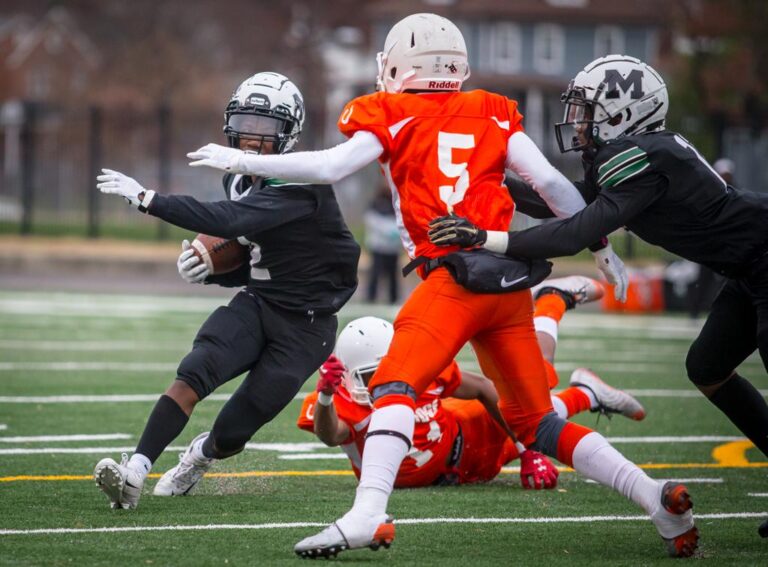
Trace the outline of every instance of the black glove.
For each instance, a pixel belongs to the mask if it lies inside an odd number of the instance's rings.
[[[482,245],[486,242],[487,236],[487,232],[475,226],[468,219],[453,215],[448,215],[433,219],[429,224],[428,236],[431,243],[441,246],[457,245],[463,248],[468,248]]]

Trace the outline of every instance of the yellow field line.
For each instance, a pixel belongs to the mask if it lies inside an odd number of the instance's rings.
[[[353,472],[349,470],[332,470],[304,471],[289,470],[285,471],[257,471],[209,473],[204,476],[211,478],[238,478],[261,477],[301,477],[324,476],[352,476]],[[743,468],[768,468],[768,462],[760,462],[756,463],[733,464],[711,463],[650,463],[638,465],[640,468],[657,470],[666,469],[720,469]],[[12,476],[0,477],[0,482],[51,481],[93,480],[93,475],[18,475]],[[558,467],[559,472],[575,472],[569,467]],[[517,474],[517,471],[502,470],[502,474]],[[149,478],[159,478],[162,474],[149,474]]]

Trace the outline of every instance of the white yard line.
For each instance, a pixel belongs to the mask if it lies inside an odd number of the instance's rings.
[[[318,442],[302,442],[300,443],[247,443],[245,449],[253,451],[274,451],[282,454],[279,458],[287,460],[306,460],[343,459],[347,457],[342,453],[331,450],[323,444]],[[134,447],[123,446],[113,447],[47,447],[25,448],[0,448],[0,455],[62,454],[114,454],[133,451]],[[607,437],[608,441],[614,443],[651,443],[655,444],[706,443],[719,443],[742,440],[742,437],[720,436],[685,436],[677,437],[669,436],[665,437]],[[168,451],[184,451],[186,446],[169,446]],[[25,438],[33,440],[38,438]],[[0,443],[4,439],[0,437]]]
[[[125,452],[129,453],[135,451],[135,446],[129,447],[56,447],[34,448],[22,448],[0,449],[0,455],[6,456],[19,455],[58,454],[104,454],[108,455],[117,454]],[[182,451],[186,450],[187,446],[170,446],[165,449],[171,451]]]
[[[76,351],[80,352],[99,351],[127,351],[136,352],[159,351],[174,351],[191,348],[191,337],[189,341],[170,341],[148,342],[123,341],[65,340],[50,340],[42,341],[20,340],[8,340],[0,339],[0,349],[4,349],[16,351]]]
[[[58,454],[113,454],[133,451],[135,447],[121,446],[117,447],[54,447],[32,448],[0,448],[0,455]],[[304,453],[321,449],[330,449],[325,445],[318,442],[303,442],[301,443],[246,443],[245,450],[262,451],[274,451],[280,453]],[[184,451],[187,446],[168,446],[165,451]]]
[[[768,493],[748,493],[748,496],[753,497],[768,497]]]
[[[64,435],[23,436],[9,437],[0,437],[0,443],[19,443],[42,442],[56,442],[79,441],[114,440],[121,440],[130,439],[133,435],[118,433],[116,434],[96,434],[90,435],[86,434]]]
[[[178,362],[152,362],[146,363],[138,362],[87,362],[65,361],[52,361],[50,362],[0,362],[0,372],[42,371],[47,372],[119,372],[142,373],[175,373],[178,367]],[[596,369],[600,374],[620,374],[630,376],[652,374],[662,374],[674,369],[672,380],[683,380],[684,369],[682,363],[678,361],[656,362],[606,362],[592,365],[590,361],[564,361],[555,363],[556,370],[561,373],[568,373],[577,368],[588,366]],[[460,366],[468,371],[481,372],[479,365],[473,361],[461,361]]]
[[[690,484],[720,484],[725,481],[721,478],[667,478],[669,479],[654,478],[654,480],[661,482],[666,482],[670,481],[675,482]],[[599,484],[598,482],[590,479],[585,479],[584,482],[591,484]]]
[[[58,361],[56,362],[0,362],[0,371],[44,371],[48,372],[57,371],[69,372],[74,371],[107,371],[130,372],[176,372],[179,363],[146,363],[124,362],[80,362]]]
[[[63,395],[41,396],[0,396],[0,404],[47,404],[70,403],[120,403],[155,402],[160,397],[160,393],[148,394],[104,395]],[[706,398],[697,390],[688,390],[636,389],[627,389],[626,392],[637,397],[689,398],[705,400]],[[225,401],[230,398],[231,394],[212,394],[205,399],[217,401]],[[309,396],[309,392],[300,392],[295,396],[294,400],[302,400]],[[768,390],[759,390],[763,396],[768,396]],[[0,430],[6,429],[0,425]]]
[[[717,442],[719,443],[744,440],[744,437],[734,436],[644,436],[636,437],[605,437],[611,443],[651,443],[655,444],[668,443],[704,443]]]
[[[0,403],[25,404],[77,403],[122,403],[145,402],[153,402],[157,401],[161,394],[159,392],[152,394],[110,395],[68,395],[46,396],[0,396]],[[225,401],[232,396],[229,394],[212,394],[205,398],[206,400]],[[301,392],[296,395],[294,399],[298,400],[302,400],[310,394],[306,392]]]
[[[332,460],[341,459],[346,459],[348,458],[346,454],[342,452],[337,452],[335,453],[301,453],[280,455],[278,458],[284,460],[323,460],[328,459]]]
[[[0,535],[37,535],[60,534],[110,533],[158,531],[195,531],[240,530],[287,529],[318,527],[324,527],[328,523],[318,522],[290,522],[287,523],[183,525],[133,526],[90,528],[53,528],[31,529],[1,529]],[[648,522],[650,517],[644,516],[598,516],[490,518],[410,518],[395,520],[396,525],[459,524],[550,524],[573,523],[614,522]],[[742,512],[733,513],[696,514],[698,520],[718,520],[764,518],[767,512]]]

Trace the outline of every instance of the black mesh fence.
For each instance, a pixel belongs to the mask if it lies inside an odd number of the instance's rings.
[[[134,178],[143,185],[167,193],[187,193],[206,200],[222,197],[221,174],[211,170],[188,168],[186,153],[210,141],[225,142],[221,133],[221,118],[207,110],[177,109],[162,104],[146,109],[100,107],[96,106],[62,107],[44,106],[28,103],[5,103],[0,124],[0,231],[26,234],[99,235],[146,237],[166,237],[169,229],[154,219],[135,214],[123,200],[97,192],[95,177],[102,166],[118,170]]]

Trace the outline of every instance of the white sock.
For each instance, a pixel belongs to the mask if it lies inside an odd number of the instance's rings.
[[[190,453],[193,460],[197,463],[202,464],[210,463],[213,459],[207,456],[203,453],[202,448],[203,444],[208,437],[203,437],[194,442],[191,449]]]
[[[596,397],[594,393],[590,388],[582,386],[575,386],[580,390],[587,395],[590,401],[590,409],[596,409],[598,406],[598,402]]]
[[[534,317],[534,327],[536,332],[541,332],[550,335],[556,343],[558,339],[558,321],[550,317],[540,316]]]
[[[611,446],[603,436],[596,432],[592,432],[581,439],[574,449],[573,456],[573,463],[575,470],[590,479],[610,487],[619,492],[642,507],[647,513],[651,514],[658,508],[661,486],[659,482],[647,476],[642,470]]]
[[[564,402],[558,397],[554,395],[551,395],[551,401],[554,409],[558,416],[563,419],[568,419],[568,410]]]
[[[413,437],[415,422],[414,410],[406,405],[398,404],[377,409],[373,412],[363,453],[360,481],[357,490],[354,504],[349,515],[363,515],[368,517],[385,513],[389,497],[392,491],[398,470],[410,447],[400,436],[384,434],[370,435],[376,431],[392,431],[400,433],[410,441]]]
[[[144,454],[135,453],[130,458],[126,466],[141,475],[142,478],[146,478],[152,467],[152,463]]]

